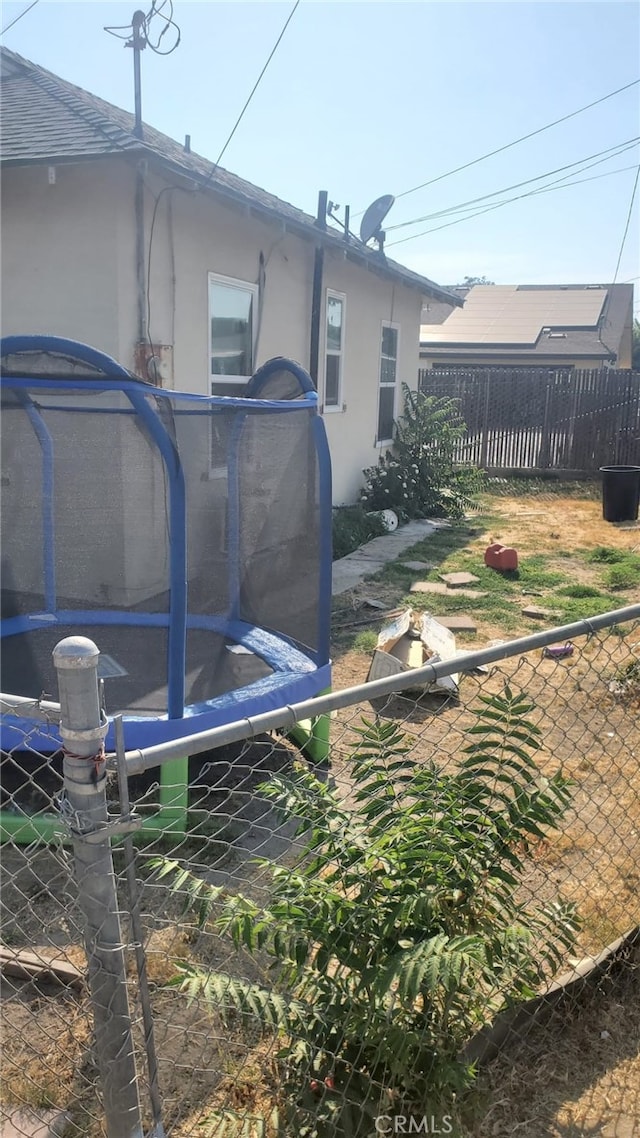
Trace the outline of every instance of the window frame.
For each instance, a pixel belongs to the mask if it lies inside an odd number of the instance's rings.
[[[344,367],[346,316],[347,299],[345,294],[334,289],[327,288],[325,294],[324,317],[324,349],[323,372],[323,401],[322,412],[331,414],[341,413],[345,410],[344,403]],[[340,301],[342,305],[341,345],[339,353],[328,347],[328,315],[330,298]],[[327,360],[330,355],[338,358],[339,362],[338,383],[338,395],[336,403],[328,405],[326,400],[327,388]]]
[[[258,284],[227,276],[210,271],[207,275],[208,342],[208,367],[209,377],[208,390],[210,395],[214,394],[213,389],[214,385],[222,384],[237,387],[245,387],[255,370],[256,363],[255,358],[257,339],[259,288]],[[211,287],[214,283],[219,285],[250,293],[252,298],[251,317],[251,372],[247,375],[241,375],[215,376],[211,371],[211,363],[213,352]]]
[[[392,423],[396,420],[398,380],[398,369],[400,349],[400,324],[390,320],[382,320],[380,328],[380,344],[378,374],[378,392],[376,416],[376,447],[392,445],[393,437],[383,438],[379,437],[380,421],[380,399],[382,389],[393,389],[393,400]],[[396,333],[396,347],[394,379],[393,384],[382,381],[382,369],[383,359],[393,359],[389,356],[383,356],[383,341],[385,329],[393,329]]]

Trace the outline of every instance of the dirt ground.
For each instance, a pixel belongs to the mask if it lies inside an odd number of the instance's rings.
[[[522,886],[523,900],[565,898],[576,903],[582,921],[574,956],[564,963],[569,969],[640,923],[639,689],[615,687],[617,675],[640,655],[640,626],[631,626],[576,640],[574,655],[564,660],[544,659],[539,651],[505,661],[485,674],[462,675],[458,699],[395,697],[383,711],[405,726],[415,758],[455,764],[480,695],[498,692],[506,681],[530,697],[544,745],[538,760],[545,773],[562,767],[573,781],[572,806],[560,832],[537,846]],[[552,1021],[536,1028],[522,1041],[511,1039],[502,1055],[483,1071],[460,1134],[473,1138],[640,1138],[640,964],[636,955],[594,991],[586,991]],[[174,1138],[267,1138],[270,1127],[235,1125],[234,1117],[265,1118],[277,1096],[273,1046],[239,1035],[232,1039],[208,1013],[165,986],[177,960],[194,960],[252,978],[262,975],[256,962],[231,956],[229,945],[211,934],[196,935],[163,889],[144,886],[148,965],[167,1132]],[[0,993],[4,1045],[2,1102],[73,1108],[67,1138],[103,1138],[97,1072],[91,1054],[90,1002],[86,988],[66,989],[6,978]],[[61,848],[17,850],[4,847],[3,944],[54,950],[82,968],[84,956],[68,851]],[[640,547],[640,529],[604,524],[597,502],[551,495],[542,501],[507,497],[492,500],[493,528],[487,532],[479,522],[468,547],[481,553],[489,538],[516,544],[522,557],[543,551],[579,582],[590,577],[577,551],[604,545],[631,551]],[[286,857],[291,844],[263,802],[253,794],[258,775],[238,783],[232,756],[227,765],[232,778],[208,789],[208,805],[220,825],[209,827],[210,841],[164,851],[205,866],[210,881],[238,880],[257,897],[266,886],[266,875],[249,861],[256,851]],[[332,778],[349,793],[347,758],[360,717],[374,714],[368,702],[336,712],[332,724]],[[370,656],[335,640],[334,689],[347,687],[365,680]],[[362,596],[376,597],[393,607],[400,596],[394,584],[367,582],[350,597],[354,619],[360,619]],[[265,774],[288,760],[288,746],[267,741],[259,759]],[[460,642],[465,648],[505,637],[497,622],[484,622],[479,614],[477,634]],[[138,1043],[143,1035],[133,959],[128,960]],[[229,1112],[225,1126],[203,1127],[203,1120],[220,1109]],[[349,598],[338,618],[344,624]]]
[[[614,693],[609,687],[621,668],[640,658],[640,625],[574,640],[574,656],[561,660],[544,659],[540,651],[502,662],[486,675],[462,675],[459,700],[392,698],[387,709],[412,737],[412,755],[444,764],[455,762],[478,696],[498,691],[507,680],[514,690],[523,690],[536,706],[532,717],[542,732],[544,748],[537,760],[545,773],[562,767],[573,781],[572,809],[560,833],[538,847],[523,884],[523,894],[534,901],[561,896],[576,903],[582,923],[574,956],[565,962],[569,968],[640,924],[640,688]],[[585,996],[567,1013],[537,1030],[517,1046],[515,1039],[480,1078],[475,1118],[464,1128],[469,1137],[575,1138],[594,1134],[606,1138],[640,1137],[640,962],[637,953],[620,978]],[[595,574],[578,554],[601,545],[634,553],[640,549],[639,525],[613,526],[603,521],[599,502],[549,495],[542,501],[509,497],[491,500],[491,513],[499,519],[487,530],[473,518],[474,533],[467,548],[481,556],[490,540],[516,546],[521,557],[545,552],[549,570],[560,569],[575,583],[592,583]],[[351,648],[334,659],[334,684],[339,689],[365,681],[371,655]],[[333,749],[347,756],[358,714],[372,715],[370,704],[336,712]],[[351,596],[354,620],[362,611],[363,597],[378,599],[393,607],[401,600],[394,584],[365,581]],[[474,613],[478,633],[460,638],[460,646],[470,650],[506,637],[500,625]],[[640,589],[624,590],[627,603],[640,603]],[[515,636],[532,632],[524,619]]]

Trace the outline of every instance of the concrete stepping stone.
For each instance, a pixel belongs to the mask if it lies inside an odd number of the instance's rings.
[[[434,615],[434,620],[445,627],[454,632],[466,632],[475,633],[477,630],[477,625],[471,617],[465,614],[454,614],[452,615]]]
[[[421,561],[409,561],[401,563],[401,566],[412,571],[421,572],[429,572],[433,567],[432,565]]]
[[[416,581],[411,586],[409,592],[424,593],[452,596],[452,595],[473,598],[481,598],[489,595],[485,592],[479,590],[471,589],[457,588],[453,590],[449,588],[444,584],[438,582],[424,581]]]
[[[418,580],[413,583],[410,588],[410,592],[431,593],[442,595],[446,595],[450,592],[445,584],[438,582],[424,581]]]
[[[522,615],[531,619],[542,620],[555,618],[557,614],[547,609],[533,605],[529,605],[522,608]]]
[[[477,583],[480,579],[474,574],[467,572],[455,572],[440,575],[441,579],[449,588],[454,589]]]

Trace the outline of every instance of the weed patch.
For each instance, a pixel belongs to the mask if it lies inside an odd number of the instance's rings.
[[[376,537],[384,534],[388,531],[381,519],[374,514],[368,513],[362,506],[335,507],[332,517],[333,543],[333,559],[337,560],[356,550],[362,545]]]
[[[601,564],[615,564],[625,560],[628,555],[625,551],[606,546],[598,546],[587,554],[587,560],[592,563]]]
[[[570,585],[558,589],[559,595],[577,599],[594,598],[604,596],[597,587],[588,585]]]
[[[621,606],[626,603],[622,596],[608,597],[604,594],[597,594],[599,596],[578,598],[562,597],[556,594],[554,601],[561,623],[571,623],[590,618]]]
[[[611,566],[604,575],[604,583],[610,589],[615,590],[632,588],[640,583],[640,557],[630,555],[618,563]]]
[[[377,640],[377,635],[373,630],[369,629],[360,632],[354,637],[353,649],[369,654],[376,648]]]

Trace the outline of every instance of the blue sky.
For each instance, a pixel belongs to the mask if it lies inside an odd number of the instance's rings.
[[[568,113],[640,77],[640,7],[634,2],[593,3],[510,0],[505,2],[325,3],[302,0],[254,99],[227,152],[222,165],[313,213],[319,189],[327,189],[331,198],[357,212],[382,193],[401,193]],[[388,254],[445,285],[461,281],[465,275],[485,275],[499,283],[592,282],[612,280],[627,216],[640,152],[637,146],[583,173],[582,178],[628,167],[624,172],[525,199],[403,244],[390,243],[453,218],[388,232]],[[143,112],[146,120],[180,141],[190,133],[194,151],[216,158],[293,4],[175,0],[175,16],[183,34],[179,48],[168,57],[143,54]],[[388,227],[456,205],[591,156],[640,135],[640,85],[574,118],[471,168],[397,200],[387,220]],[[8,47],[122,107],[133,109],[132,52],[102,30],[104,25],[127,25],[137,4],[40,1],[3,39]],[[618,278],[623,280],[640,275],[640,186]],[[3,4],[3,27],[26,6],[25,2]]]

